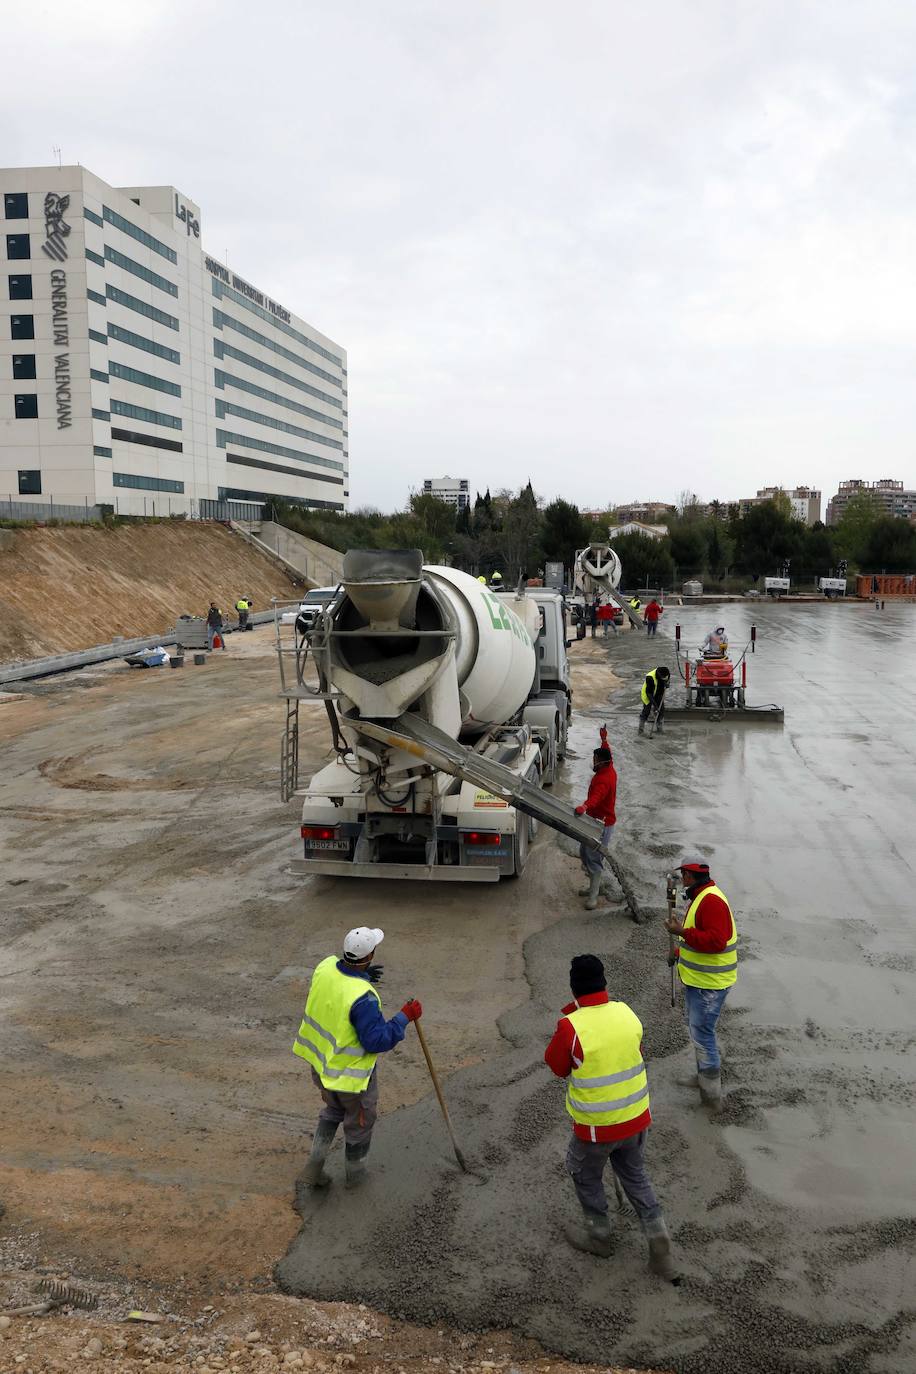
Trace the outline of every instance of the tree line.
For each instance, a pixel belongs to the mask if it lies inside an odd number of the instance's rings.
[[[696,577],[711,585],[781,574],[786,565],[793,583],[813,582],[817,577],[830,575],[845,561],[852,572],[916,572],[916,528],[904,519],[887,515],[870,492],[855,493],[837,526],[807,525],[795,518],[788,498],[781,492],[741,513],[738,506],[713,502],[707,509],[685,492],[676,511],[662,519],[668,532],[658,540],[637,532],[621,536],[612,541],[623,565],[623,585],[665,587]],[[500,571],[508,584],[521,574],[540,575],[547,561],[561,562],[570,571],[576,552],[590,542],[607,542],[609,526],[620,523],[613,508],[596,519],[586,517],[576,505],[560,498],[544,504],[528,483],[519,490],[478,493],[473,505],[459,511],[428,493],[412,495],[406,510],[387,515],[368,507],[346,514],[311,510],[275,499],[272,503],[274,516],[286,526],[337,549],[420,547],[428,562],[446,562],[477,575]]]

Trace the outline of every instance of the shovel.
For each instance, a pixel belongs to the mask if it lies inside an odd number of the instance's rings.
[[[466,1173],[470,1171],[463,1155],[456,1141],[449,1114],[442,1092],[438,1076],[431,1059],[426,1039],[419,1020],[413,1022],[426,1062],[433,1085],[448,1132],[456,1159],[462,1171]]]

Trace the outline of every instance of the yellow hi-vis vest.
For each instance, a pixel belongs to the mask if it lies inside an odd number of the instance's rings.
[[[573,1026],[583,1052],[583,1063],[567,1077],[566,1109],[575,1122],[590,1127],[618,1125],[637,1118],[649,1109],[649,1094],[646,1070],[641,1056],[642,1023],[625,1003],[609,1002],[593,1006],[580,1007],[566,1016]]]
[[[337,1092],[360,1092],[367,1089],[378,1055],[367,1053],[360,1043],[349,1016],[352,1005],[369,991],[381,1002],[374,987],[364,979],[342,973],[337,967],[337,957],[329,956],[320,962],[314,971],[302,1019],[292,1051],[311,1065],[318,1073],[324,1087]]]
[[[240,599],[236,604],[236,610],[246,610],[250,609],[250,602],[244,599]]]
[[[646,676],[653,683],[652,696],[648,693],[645,679],[643,682],[641,692],[641,699],[644,705],[649,705],[653,698],[658,685],[657,676],[658,669],[657,668],[650,671]]]
[[[685,929],[695,928],[697,911],[702,900],[709,894],[714,894],[722,899],[728,908],[731,925],[730,939],[724,950],[717,953],[702,953],[686,945],[681,946],[677,965],[680,978],[684,984],[702,988],[721,989],[736,983],[738,962],[737,949],[737,931],[732,911],[726,897],[718,886],[712,885],[704,888],[693,900],[688,909],[684,924]]]

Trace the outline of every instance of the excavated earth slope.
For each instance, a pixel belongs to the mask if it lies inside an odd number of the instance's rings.
[[[177,615],[203,613],[212,598],[226,611],[240,595],[251,594],[256,609],[268,608],[271,597],[291,598],[297,594],[289,579],[267,558],[220,524],[175,522],[117,527],[66,527],[5,531],[0,546],[0,664],[88,647],[120,637],[151,635],[175,625]]]

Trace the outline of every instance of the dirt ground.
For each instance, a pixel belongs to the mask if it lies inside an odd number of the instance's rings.
[[[560,795],[580,801],[599,724],[607,720],[621,778],[615,851],[649,920],[636,927],[619,900],[590,916],[573,897],[579,867],[568,845],[542,829],[521,881],[471,889],[286,877],[282,868],[297,852],[295,809],[276,800],[281,713],[267,631],[236,637],[203,668],[141,672],[114,665],[0,697],[0,828],[4,857],[0,1002],[5,1052],[0,1067],[0,1307],[24,1300],[44,1273],[98,1292],[100,1310],[20,1319],[0,1332],[0,1371],[86,1370],[267,1368],[566,1369],[568,1360],[695,1373],[909,1374],[916,1358],[916,1216],[911,1135],[914,974],[909,830],[915,775],[912,609],[762,607],[748,698],[786,705],[786,728],[675,724],[652,742],[636,739],[633,704],[642,672],[672,658],[671,625],[652,643],[635,634],[573,646],[577,713]],[[566,1134],[561,1091],[540,1060],[565,994],[569,956],[588,948],[604,957],[612,987],[644,1020],[654,1119],[648,1158],[685,1278],[677,1290],[649,1277],[636,1223],[619,1217],[617,1251],[607,1262],[569,1252],[560,1230],[576,1209],[562,1165]],[[387,1010],[416,994],[473,1177],[457,1173],[412,1035],[382,1065],[382,1110],[365,1191],[293,1198],[315,1118],[314,1094],[290,1050],[310,971],[351,924],[382,925]],[[671,1011],[660,916],[665,868],[687,849],[706,854],[738,911],[742,966],[724,1021],[726,1112],[712,1122],[675,1079],[689,1058],[679,1010]],[[312,709],[303,726],[303,775],[327,755],[323,711]],[[728,608],[733,643],[747,638],[747,608]],[[133,1306],[161,1315],[156,1326],[133,1327],[123,1319]],[[705,612],[676,612],[695,641]]]
[[[237,635],[202,668],[141,671],[114,664],[55,679],[0,697],[0,829],[4,852],[0,1012],[5,1030],[0,1085],[0,1308],[32,1299],[40,1275],[65,1275],[102,1296],[99,1310],[0,1323],[0,1371],[69,1368],[76,1354],[85,1369],[184,1368],[204,1354],[214,1367],[267,1368],[304,1348],[317,1369],[356,1357],[359,1367],[504,1367],[565,1368],[524,1336],[425,1330],[348,1305],[302,1303],[275,1293],[270,1271],[297,1232],[292,1186],[309,1148],[315,1096],[290,1048],[312,968],[352,925],[402,916],[385,945],[385,1000],[392,1011],[411,993],[427,1002],[427,1031],[444,1075],[499,1051],[498,1016],[527,995],[522,949],[525,939],[552,919],[552,908],[521,883],[500,889],[500,917],[455,889],[403,893],[401,885],[295,880],[283,875],[284,861],[298,856],[296,807],[279,803],[277,781],[282,714],[271,633]],[[414,1042],[388,1057],[382,1113],[427,1096],[430,1082]],[[305,773],[325,759],[328,742],[323,708],[303,707],[302,766]],[[131,1327],[122,1318],[134,1306],[166,1314],[158,1326]],[[591,701],[602,664],[582,663]],[[80,1354],[94,1338],[103,1341],[97,1360]]]
[[[176,521],[108,529],[95,526],[0,531],[0,664],[93,646],[120,637],[148,636],[174,626],[179,614],[204,614],[212,598],[226,611],[242,595],[251,594],[255,609],[269,609],[272,596],[288,600],[297,594],[289,579],[270,560],[219,523]]]

